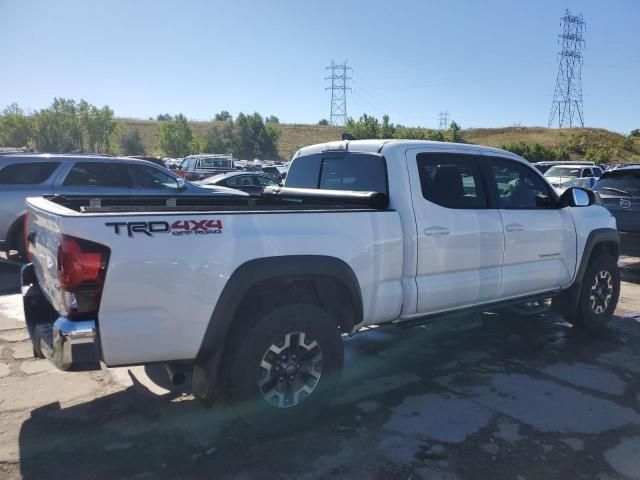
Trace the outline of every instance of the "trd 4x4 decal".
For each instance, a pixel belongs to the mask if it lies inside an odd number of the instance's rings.
[[[108,227],[112,227],[118,236],[125,231],[130,238],[137,234],[143,234],[149,236],[153,236],[160,233],[170,233],[177,236],[190,235],[201,235],[222,233],[222,220],[204,220],[178,220],[171,223],[164,221],[146,221],[124,222],[108,222],[104,224]]]

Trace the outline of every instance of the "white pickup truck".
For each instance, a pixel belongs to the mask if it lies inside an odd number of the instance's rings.
[[[539,305],[546,299],[576,327],[598,328],[611,318],[619,297],[620,280],[617,265],[619,239],[614,218],[589,191],[569,188],[560,199],[542,175],[519,156],[501,150],[469,145],[418,141],[372,140],[338,142],[305,147],[295,154],[284,188],[258,199],[223,198],[207,199],[156,199],[152,205],[134,197],[49,197],[28,199],[27,244],[32,263],[23,269],[25,314],[36,354],[48,357],[61,369],[70,370],[154,363],[193,368],[193,391],[208,404],[220,396],[236,402],[254,402],[278,415],[292,415],[319,403],[343,364],[342,334],[354,333],[366,325],[390,323],[413,325],[444,315],[496,309],[508,305]]]

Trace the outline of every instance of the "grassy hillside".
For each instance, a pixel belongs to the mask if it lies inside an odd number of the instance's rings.
[[[297,149],[307,145],[335,140],[339,140],[341,136],[341,129],[329,126],[307,125],[294,125],[280,124],[278,126],[280,133],[278,144],[279,155],[283,158],[290,159]],[[162,155],[160,149],[159,143],[156,136],[157,129],[160,122],[150,120],[128,119],[120,119],[125,127],[134,126],[139,129],[144,146],[147,153],[153,155]],[[215,122],[189,122],[195,136],[203,136],[206,132]]]
[[[603,129],[587,128],[553,129],[538,127],[511,127],[507,128],[487,129],[470,129],[463,132],[465,142],[501,148],[505,143],[514,142],[539,143],[547,147],[554,148],[584,143],[612,149],[611,162],[617,163],[640,162],[640,138],[631,138],[631,143],[628,147],[623,144],[625,137],[619,134]],[[581,156],[575,153],[571,153],[572,159],[579,160]]]
[[[579,143],[585,143],[610,148],[612,152],[611,162],[640,162],[640,138],[634,138],[627,146],[623,145],[624,136],[602,129],[584,128],[562,129],[550,129],[539,127],[510,127],[504,128],[470,129],[463,132],[464,141],[468,143],[498,147],[510,142],[539,143],[547,147],[554,148]],[[280,157],[289,159],[298,148],[307,145],[340,139],[342,129],[330,126],[278,124],[280,132],[278,147]],[[156,133],[159,122],[150,120],[120,119],[125,126],[136,126],[140,131],[143,143],[148,154],[161,155]],[[213,122],[190,122],[194,135],[202,137]],[[572,158],[579,159],[580,155],[572,152]]]

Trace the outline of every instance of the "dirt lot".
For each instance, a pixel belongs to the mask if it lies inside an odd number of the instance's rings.
[[[259,478],[412,478],[435,479],[478,478],[512,479],[587,478],[640,478],[640,258],[627,258],[622,261],[625,280],[617,316],[603,336],[595,337],[572,330],[562,319],[548,314],[533,318],[504,315],[483,316],[483,326],[462,332],[445,323],[405,330],[394,327],[378,328],[347,340],[347,365],[341,390],[322,419],[299,433],[261,439],[234,418],[234,411],[221,405],[206,411],[189,393],[164,389],[162,369],[137,367],[86,373],[64,373],[54,370],[47,361],[33,359],[23,320],[15,267],[0,264],[0,478]]]

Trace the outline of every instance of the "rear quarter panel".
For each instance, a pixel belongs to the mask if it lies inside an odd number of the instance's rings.
[[[402,275],[403,253],[402,232],[398,215],[395,211],[382,212],[298,213],[189,214],[122,216],[99,216],[79,215],[60,218],[60,230],[67,234],[105,244],[112,248],[99,313],[99,328],[104,361],[108,366],[194,358],[199,350],[204,334],[218,298],[227,282],[237,267],[252,259],[288,255],[324,255],[338,258],[349,264],[358,279],[362,294],[365,323],[377,323],[392,320],[399,316],[402,305]],[[116,234],[113,227],[106,227],[105,222],[158,221],[172,222],[187,220],[199,221],[204,219],[222,221],[222,232],[204,235],[142,234],[128,235],[126,231]]]

